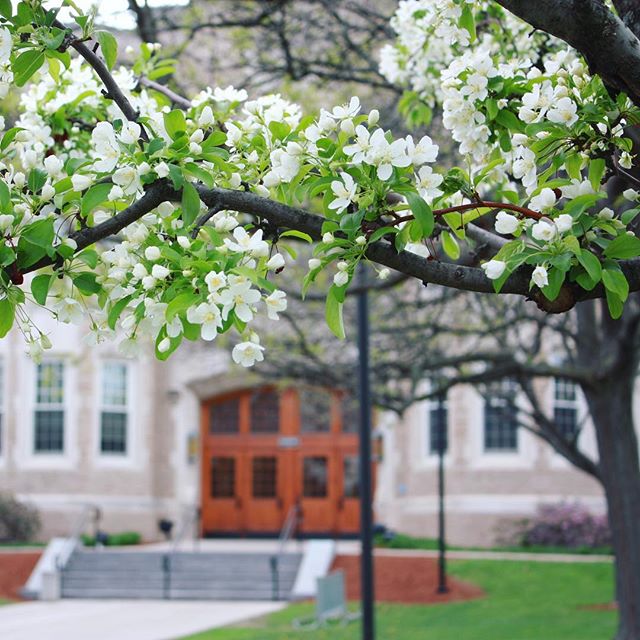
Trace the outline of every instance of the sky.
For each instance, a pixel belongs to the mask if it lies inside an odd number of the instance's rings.
[[[74,0],[81,9],[85,10],[89,8],[93,5],[98,5],[99,9],[99,23],[121,29],[134,29],[135,23],[132,15],[127,8],[128,4],[127,0],[110,0],[98,2],[94,0]],[[148,0],[149,6],[184,5],[188,4],[188,0]],[[43,3],[48,7],[55,7],[62,5],[62,0],[54,1],[53,0]],[[61,19],[64,21],[69,14],[65,8],[60,14]]]

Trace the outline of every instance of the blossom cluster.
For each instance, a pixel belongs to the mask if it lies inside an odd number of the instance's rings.
[[[132,68],[116,67],[117,42],[103,32],[93,34],[86,16],[75,17],[86,41],[92,37],[121,96],[109,95],[94,67],[64,47],[71,33],[55,25],[38,2],[21,2],[17,17],[0,7],[0,94],[11,83],[22,87],[20,114],[13,128],[0,123],[0,338],[17,322],[35,358],[50,342],[31,321],[25,301],[43,306],[63,322],[89,323],[94,342],[119,335],[121,349],[129,353],[146,337],[154,341],[158,358],[167,358],[185,339],[210,341],[232,329],[242,337],[231,353],[235,361],[248,367],[265,357],[256,328],[260,316],[275,321],[286,308],[286,296],[274,283],[295,249],[291,240],[315,240],[297,229],[275,230],[258,218],[207,204],[222,190],[247,192],[292,206],[303,205],[321,213],[322,224],[303,285],[304,291],[326,270],[333,281],[327,294],[327,321],[337,335],[343,334],[340,309],[357,264],[366,257],[368,245],[384,239],[396,248],[428,256],[435,239],[456,260],[467,223],[496,209],[482,200],[487,193],[502,200],[494,229],[508,240],[483,269],[498,291],[510,273],[522,266],[531,269],[531,285],[552,301],[567,279],[588,290],[603,282],[612,315],[620,315],[629,287],[617,261],[640,254],[640,241],[626,227],[640,211],[636,192],[626,193],[627,209],[622,215],[604,206],[603,185],[610,174],[633,164],[631,143],[624,133],[626,122],[640,122],[640,114],[623,94],[614,100],[575,52],[547,35],[534,33],[494,3],[471,0],[403,0],[393,21],[399,41],[382,49],[381,70],[393,81],[406,83],[425,103],[442,106],[443,121],[465,162],[446,171],[436,166],[439,147],[428,134],[397,138],[380,127],[377,109],[364,113],[358,97],[306,117],[300,106],[276,94],[252,98],[241,88],[208,87],[176,109],[165,91],[147,88],[142,80],[167,71],[160,47],[144,43]],[[137,216],[130,214],[160,185],[167,200]],[[115,243],[91,245],[83,239],[95,231],[102,238],[118,234]],[[24,287],[24,274],[37,271]],[[486,27],[476,32],[477,18]]]

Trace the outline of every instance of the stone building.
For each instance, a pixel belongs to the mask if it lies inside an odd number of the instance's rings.
[[[71,532],[85,504],[100,507],[102,529],[109,532],[138,531],[147,539],[159,538],[158,520],[169,519],[177,523],[196,508],[201,510],[201,532],[206,535],[276,535],[294,503],[303,509],[302,531],[309,535],[353,535],[358,527],[356,409],[344,394],[313,388],[285,389],[266,386],[255,374],[231,365],[227,353],[210,345],[185,345],[166,363],[157,362],[151,353],[130,360],[118,354],[114,343],[86,346],[76,327],[55,324],[35,311],[35,322],[50,333],[54,347],[38,365],[26,357],[23,339],[16,329],[0,343],[0,488],[38,506],[43,520],[43,537]],[[451,391],[446,400],[418,403],[408,410],[401,421],[387,413],[376,416],[380,458],[376,463],[376,520],[396,530],[432,538],[436,533],[437,503],[437,421],[446,425],[448,445],[445,459],[448,538],[452,543],[487,544],[494,542],[503,522],[532,514],[539,504],[578,500],[597,512],[605,509],[602,493],[596,482],[567,463],[547,445],[516,425],[499,398],[484,398],[471,388],[462,386]],[[575,429],[586,411],[575,388],[561,379],[547,385],[548,402],[567,429]],[[595,450],[594,436],[588,425],[580,432],[580,445],[589,453]]]

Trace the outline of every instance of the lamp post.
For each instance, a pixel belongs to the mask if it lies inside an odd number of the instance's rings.
[[[369,370],[369,326],[368,295],[366,289],[366,273],[364,264],[360,264],[358,274],[358,283],[361,288],[358,298],[357,312],[359,361],[358,374],[359,419],[359,474],[360,498],[361,577],[362,629],[362,640],[375,640],[374,607],[373,533],[372,490],[371,465],[372,454],[371,445],[371,404]]]
[[[438,582],[437,593],[447,593],[448,589],[446,575],[446,560],[445,529],[444,498],[444,456],[445,452],[446,424],[445,401],[442,396],[438,396],[437,405],[438,473],[438,494],[439,502],[438,525]]]

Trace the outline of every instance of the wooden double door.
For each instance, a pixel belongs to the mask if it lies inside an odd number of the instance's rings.
[[[357,533],[359,526],[358,450],[356,413],[352,404],[341,394],[320,389],[288,389],[258,388],[223,396],[204,403],[202,407],[202,535],[269,535],[278,534],[294,504],[301,510],[297,532],[308,535],[347,535]]]

